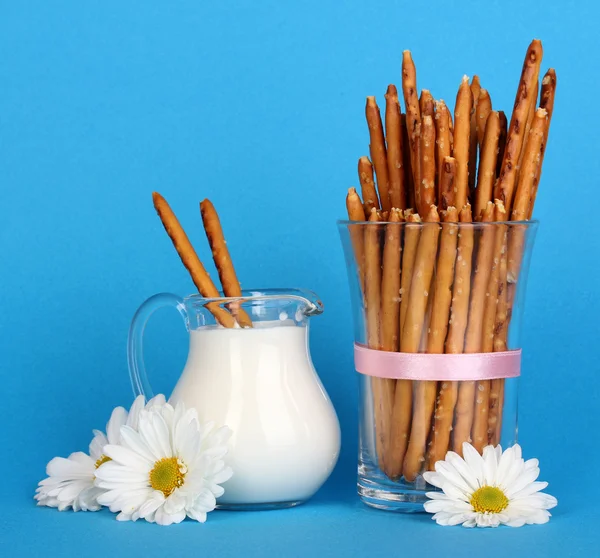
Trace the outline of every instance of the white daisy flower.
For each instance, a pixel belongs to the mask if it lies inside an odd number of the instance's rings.
[[[144,396],[138,396],[128,412],[122,407],[115,407],[106,426],[106,434],[98,430],[93,430],[94,436],[89,446],[89,455],[83,452],[72,453],[68,458],[56,457],[47,464],[46,471],[48,477],[39,483],[34,497],[40,506],[56,507],[61,511],[71,508],[75,511],[96,511],[101,508],[96,499],[104,491],[94,485],[96,469],[102,464],[110,459],[102,453],[104,446],[110,443],[119,444],[120,428],[125,425],[129,425],[132,429],[137,429],[140,411],[144,408]],[[162,394],[148,402],[147,408],[162,404],[166,401]]]
[[[206,521],[206,514],[215,508],[217,498],[223,494],[225,490],[219,485],[231,478],[232,472],[222,459],[228,451],[227,443],[231,433],[228,427],[215,428],[214,422],[200,426],[195,408],[186,410],[181,402],[175,409],[169,403],[140,413],[138,431],[128,426],[121,427],[121,445],[108,444],[103,450],[111,460],[101,465],[96,472],[96,485],[106,491],[98,497],[98,502],[109,507],[112,512],[120,512],[116,519],[121,521],[143,519],[163,525],[181,522],[186,516],[201,522]]]
[[[496,527],[502,524],[513,527],[519,527],[525,524],[542,524],[548,522],[551,514],[547,511],[557,505],[557,498],[541,492],[549,483],[536,481],[540,473],[538,459],[523,460],[521,447],[517,444],[503,452],[501,447],[486,446],[481,456],[470,443],[463,443],[464,459],[454,452],[447,452],[445,459],[435,463],[435,472],[424,472],[425,481],[439,488],[444,492],[428,492],[427,497],[431,499],[424,504],[425,510],[430,513],[434,513],[433,518],[439,525],[456,525],[461,524],[466,527]]]

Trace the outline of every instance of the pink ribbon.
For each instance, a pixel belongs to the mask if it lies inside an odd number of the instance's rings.
[[[354,347],[355,367],[358,373],[381,378],[415,380],[454,381],[484,380],[502,378],[511,378],[520,376],[521,358],[521,349],[503,352],[458,354],[436,354],[389,352],[370,349],[355,343]]]

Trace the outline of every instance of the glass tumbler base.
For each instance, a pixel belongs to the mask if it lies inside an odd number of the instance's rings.
[[[220,510],[241,511],[261,511],[281,509],[296,507],[304,502],[300,500],[298,501],[275,502],[257,503],[217,503],[216,508]]]

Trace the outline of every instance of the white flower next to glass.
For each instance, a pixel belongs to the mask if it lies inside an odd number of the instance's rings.
[[[137,429],[140,410],[144,408],[145,400],[143,396],[139,396],[132,405],[128,413],[123,407],[115,407],[106,426],[106,434],[97,430],[93,430],[94,436],[89,446],[89,455],[83,452],[77,452],[70,454],[68,458],[56,457],[47,464],[46,471],[48,477],[40,482],[34,497],[40,506],[56,507],[61,511],[71,508],[75,511],[96,511],[101,508],[96,499],[103,490],[94,485],[96,469],[109,458],[103,454],[103,448],[107,443],[115,444],[119,443],[120,429],[124,424],[133,429]],[[165,403],[164,396],[160,395],[149,401],[147,408]]]
[[[231,433],[228,427],[215,428],[214,422],[200,426],[195,408],[187,410],[179,403],[175,409],[169,404],[140,413],[138,432],[127,426],[121,427],[121,445],[108,444],[103,451],[111,460],[101,465],[96,472],[96,485],[106,491],[98,497],[98,502],[109,507],[114,512],[120,512],[116,519],[134,521],[141,518],[164,525],[181,522],[186,516],[201,522],[206,521],[206,514],[215,508],[216,499],[225,492],[220,485],[231,477],[232,472],[222,459],[228,451],[227,443]]]
[[[471,444],[465,443],[463,447],[464,459],[454,452],[448,452],[444,460],[435,463],[435,472],[424,472],[424,479],[444,492],[428,492],[429,501],[424,504],[425,511],[436,514],[432,517],[439,525],[456,525],[461,524],[466,527],[496,527],[502,524],[514,527],[519,527],[525,524],[542,524],[548,522],[551,515],[547,510],[558,505],[555,497],[539,492],[547,487],[548,482],[536,482],[540,472],[537,459],[523,460],[520,445],[515,445],[503,452],[501,447],[488,446],[484,448],[482,457]]]

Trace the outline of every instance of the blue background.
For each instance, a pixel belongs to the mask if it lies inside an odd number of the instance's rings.
[[[596,126],[598,9],[593,2],[428,2],[334,2],[48,1],[3,2],[0,19],[0,356],[2,433],[0,547],[16,555],[84,552],[87,556],[221,552],[217,555],[358,555],[442,550],[449,555],[475,551],[482,555],[580,555],[597,550],[598,444],[597,284],[599,140]],[[344,216],[345,188],[356,183],[356,160],[368,150],[363,98],[373,93],[382,101],[387,83],[400,83],[401,50],[411,48],[418,68],[418,84],[452,104],[462,75],[478,73],[496,108],[511,109],[525,49],[534,36],[544,40],[544,68],[557,68],[558,92],[536,214],[542,222],[532,265],[525,318],[520,437],[527,457],[537,456],[559,505],[549,526],[476,532],[438,527],[425,515],[403,516],[370,510],[359,503],[355,494],[357,384],[351,360],[352,330],[344,264],[334,219]],[[312,502],[296,510],[256,513],[213,513],[205,526],[189,522],[169,529],[143,524],[119,524],[108,512],[72,514],[36,508],[31,496],[49,458],[87,447],[92,428],[102,428],[113,406],[132,401],[124,350],[130,317],[145,298],[162,290],[188,295],[193,288],[153,210],[150,193],[155,189],[166,195],[204,260],[210,260],[196,202],[209,196],[219,210],[238,272],[245,287],[295,286],[314,289],[326,304],[326,313],[312,322],[312,358],[339,413],[343,429],[343,452],[333,477]],[[186,357],[186,334],[175,312],[163,311],[149,326],[146,352],[155,391],[170,391]]]

